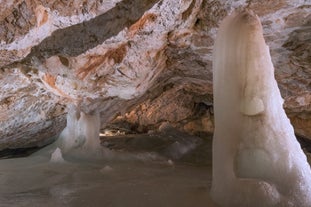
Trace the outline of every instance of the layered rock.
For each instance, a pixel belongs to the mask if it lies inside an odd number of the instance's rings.
[[[168,51],[169,63],[163,77],[174,76],[195,77],[196,82],[205,81],[204,85],[211,89],[211,52],[219,22],[224,16],[232,11],[232,9],[242,6],[247,6],[256,12],[263,23],[265,40],[269,46],[275,68],[276,76],[282,95],[285,100],[284,106],[295,128],[295,132],[299,135],[310,139],[310,99],[308,98],[311,90],[310,85],[310,74],[309,72],[311,55],[310,48],[310,23],[311,19],[310,12],[310,5],[304,5],[304,3],[284,1],[273,1],[262,3],[255,1],[251,1],[235,3],[231,1],[203,1],[201,9],[197,17],[196,23],[193,27],[192,33],[182,37],[175,38],[174,43],[183,42],[187,42],[187,45],[181,45],[177,46],[172,44]],[[181,105],[187,106],[188,110],[195,112],[195,108],[193,102],[206,104],[208,108],[210,102],[205,100],[212,97],[210,91],[206,90],[204,98],[197,94],[196,88],[192,90],[192,101],[185,101],[183,105],[179,101],[175,101]],[[147,125],[145,120],[133,119],[133,113],[136,116],[141,116],[144,106],[155,98],[151,98],[137,108],[132,111],[122,119],[118,118],[117,123],[123,120],[142,126]],[[198,128],[203,121],[209,118],[211,113],[207,112],[197,120],[195,124],[196,128],[196,133],[200,131],[209,131],[211,128],[209,122],[199,129]],[[188,121],[192,122],[193,113],[182,120],[178,118],[179,127],[185,129],[191,133],[195,127],[188,128]],[[165,103],[169,102],[165,99],[162,105],[165,109],[159,111],[166,111],[167,114],[176,113],[175,109],[169,110],[170,106]],[[172,122],[168,119],[158,119],[152,123]],[[172,102],[179,96],[175,92],[171,92]],[[184,114],[185,108],[181,107],[180,113]],[[168,93],[165,89],[171,85],[164,87],[163,94]],[[156,116],[151,118],[152,121]],[[186,124],[182,122],[186,120]]]
[[[252,1],[193,0],[155,1],[130,0],[92,1],[83,2],[78,0],[62,1],[15,0],[2,2],[0,21],[0,59],[1,75],[0,84],[2,88],[0,96],[0,149],[38,145],[51,141],[52,137],[57,136],[65,126],[66,105],[73,103],[89,114],[95,110],[101,113],[101,120],[104,127],[117,117],[116,122],[128,122],[133,130],[143,132],[156,129],[163,123],[167,122],[174,126],[195,134],[200,134],[213,131],[211,52],[219,21],[234,9],[241,6],[248,6],[259,15],[263,24],[266,42],[270,46],[278,83],[285,101],[286,110],[292,121],[298,134],[311,138],[310,79],[310,20],[311,6],[307,2],[283,0],[264,3]]]

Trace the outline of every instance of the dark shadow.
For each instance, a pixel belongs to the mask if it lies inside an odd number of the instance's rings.
[[[43,40],[40,44],[32,48],[31,52],[22,62],[30,63],[31,57],[36,57],[40,59],[44,59],[56,55],[73,56],[77,56],[102,43],[109,38],[116,35],[126,27],[128,27],[134,23],[149,9],[160,0],[124,0],[118,3],[115,7],[105,13],[94,18],[88,21],[65,28],[54,31],[52,35]]]
[[[3,159],[18,158],[22,157],[26,157],[37,151],[41,149],[43,147],[28,147],[30,148],[26,148],[8,149],[4,149],[0,151],[0,160]]]
[[[296,134],[296,137],[300,144],[302,149],[304,149],[308,152],[311,153],[311,140],[305,137],[301,136],[300,136]]]

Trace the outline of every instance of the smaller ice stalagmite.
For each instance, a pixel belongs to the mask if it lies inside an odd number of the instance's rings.
[[[50,162],[57,163],[62,163],[66,161],[64,160],[62,154],[61,149],[57,147],[53,153],[52,152]]]
[[[58,140],[57,145],[61,150],[64,154],[72,152],[80,152],[83,154],[87,153],[91,153],[95,154],[98,152],[103,150],[103,148],[100,144],[99,134],[100,128],[100,120],[99,113],[90,114],[86,114],[80,111],[77,107],[72,105],[69,108],[67,116],[67,125],[60,135]]]
[[[213,65],[215,128],[213,144],[213,174],[211,194],[214,201],[223,207],[311,207],[311,171],[305,155],[295,137],[293,128],[283,109],[283,101],[274,76],[274,70],[268,47],[265,43],[259,18],[251,11],[245,9],[234,12],[221,23],[217,38],[214,46]]]

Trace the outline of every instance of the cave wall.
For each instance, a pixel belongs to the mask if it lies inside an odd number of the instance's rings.
[[[75,104],[87,113],[100,111],[103,128],[108,125],[126,126],[131,130],[138,132],[146,132],[158,129],[168,124],[193,134],[202,135],[213,132],[212,85],[212,50],[219,22],[235,8],[245,6],[255,11],[262,21],[266,41],[269,46],[275,69],[275,75],[285,102],[284,107],[294,126],[297,134],[311,139],[311,4],[307,1],[276,0],[272,1],[174,0],[153,0],[149,1],[137,0],[119,0],[89,1],[73,0],[67,1],[21,0],[9,1],[5,0],[2,5],[0,16],[0,84],[2,89],[0,93],[0,149],[40,145],[51,141],[65,126],[66,105]]]

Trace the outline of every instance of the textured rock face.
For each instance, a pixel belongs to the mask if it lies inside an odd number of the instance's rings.
[[[264,3],[256,1],[190,0],[157,1],[127,0],[81,1],[77,0],[63,1],[16,0],[12,1],[4,0],[0,9],[0,84],[2,89],[0,93],[0,149],[29,146],[46,143],[59,134],[65,125],[66,104],[75,104],[87,113],[100,112],[103,127],[116,118],[114,123],[127,122],[134,130],[143,132],[152,129],[156,129],[163,123],[168,122],[174,126],[195,134],[199,134],[213,131],[211,52],[220,20],[235,8],[242,6],[248,6],[258,14],[263,24],[264,34],[267,43],[270,47],[278,83],[285,101],[285,108],[293,123],[298,134],[311,139],[311,107],[310,103],[311,79],[311,38],[311,4],[306,1],[297,1],[283,0]]]

